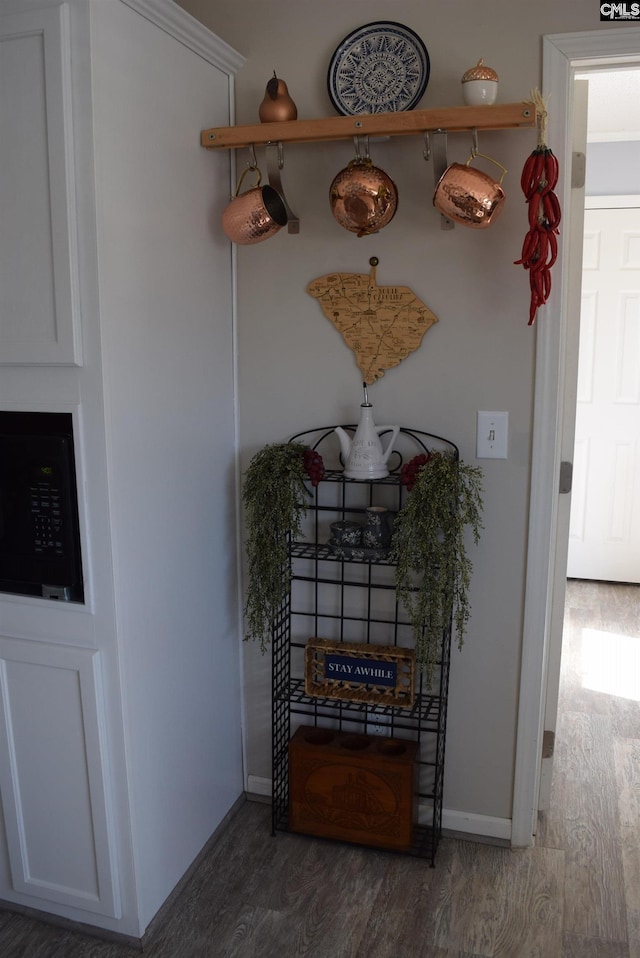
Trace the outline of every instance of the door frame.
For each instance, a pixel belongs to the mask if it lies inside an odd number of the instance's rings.
[[[564,409],[563,400],[566,384],[569,278],[569,256],[565,247],[572,230],[570,222],[565,224],[560,256],[556,265],[554,283],[547,306],[536,322],[536,355],[528,541],[520,688],[515,761],[511,844],[515,847],[531,846],[536,832],[546,694],[552,641],[559,641],[557,615],[552,616],[553,606],[558,604],[558,584],[566,579],[566,542],[559,542],[558,527],[559,476],[565,415],[576,415]],[[640,28],[624,26],[620,28],[543,37],[543,94],[550,102],[546,137],[558,157],[562,171],[571,171],[571,139],[573,120],[573,78],[577,68],[602,60],[603,66],[640,58]],[[570,208],[571,176],[563,175],[560,199],[564,211]]]

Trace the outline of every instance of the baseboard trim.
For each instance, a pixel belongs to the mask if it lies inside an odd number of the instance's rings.
[[[443,808],[442,821],[443,832],[454,837],[467,837],[475,840],[509,844],[511,840],[511,819],[495,817]],[[249,775],[247,781],[247,796],[249,800],[262,801],[270,799],[272,792],[272,784],[270,779]],[[419,811],[419,817],[423,817],[422,807]]]
[[[272,780],[270,779],[249,775],[247,779],[247,787],[246,791],[249,798],[252,796],[257,796],[271,798],[272,794]]]
[[[456,837],[462,837],[466,836],[480,840],[503,842],[510,844],[511,838],[511,820],[509,819],[464,812],[444,808],[442,818],[443,831]]]
[[[111,944],[121,945],[142,953],[142,939],[126,934],[81,922],[8,900],[2,899],[0,903],[0,910],[20,915],[31,920],[77,934],[81,934],[91,938]]]

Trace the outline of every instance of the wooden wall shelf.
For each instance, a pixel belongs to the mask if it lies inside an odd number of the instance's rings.
[[[350,139],[356,136],[393,136],[421,134],[427,132],[462,132],[476,130],[493,130],[537,127],[536,109],[530,102],[475,107],[467,106],[408,111],[396,113],[372,114],[266,123],[242,126],[206,129],[201,134],[201,145],[208,149],[229,149],[264,145],[268,143],[302,143]]]

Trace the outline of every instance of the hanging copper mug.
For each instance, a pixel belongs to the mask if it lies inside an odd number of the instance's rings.
[[[261,172],[257,166],[250,165],[242,173],[234,196],[223,212],[222,217],[222,227],[229,240],[239,245],[249,245],[261,242],[269,238],[279,231],[287,222],[287,212],[280,194],[270,185],[261,186]],[[248,172],[258,173],[255,186],[244,193],[240,193],[243,180]]]
[[[498,216],[504,206],[505,194],[501,184],[507,172],[506,168],[497,161],[483,153],[472,152],[466,164],[453,163],[444,172],[437,183],[433,198],[433,205],[444,215],[455,222],[477,229],[487,228]],[[494,181],[488,174],[479,169],[470,166],[473,159],[479,155],[497,165],[503,171],[499,182]]]

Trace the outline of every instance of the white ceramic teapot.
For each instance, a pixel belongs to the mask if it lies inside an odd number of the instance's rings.
[[[364,401],[361,405],[361,417],[352,440],[340,425],[334,429],[339,439],[343,459],[345,463],[344,476],[348,478],[364,480],[385,478],[389,473],[387,463],[399,431],[399,426],[376,426],[373,421],[372,404],[368,402],[366,383],[363,383],[364,391]],[[384,449],[378,434],[390,430],[391,434]]]

